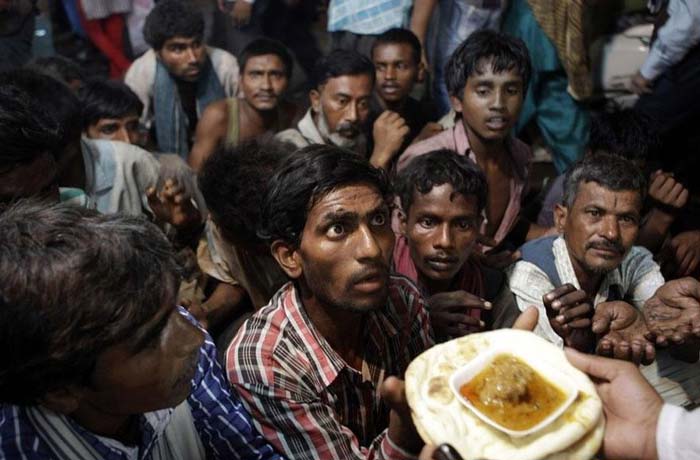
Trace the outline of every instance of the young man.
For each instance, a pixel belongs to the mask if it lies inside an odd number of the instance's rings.
[[[284,454],[295,459],[338,458],[414,458],[421,444],[406,406],[402,408],[393,390],[401,389],[398,381],[388,376],[401,376],[410,361],[433,343],[427,315],[420,294],[407,279],[389,275],[394,236],[390,226],[389,191],[384,174],[357,155],[333,146],[311,146],[298,151],[283,163],[271,180],[263,205],[263,235],[270,245],[273,256],[291,280],[277,292],[268,305],[253,315],[243,326],[227,351],[226,366],[229,378],[256,420],[258,429]]]
[[[242,98],[234,97],[212,103],[205,110],[198,124],[193,148],[188,157],[188,162],[195,171],[199,171],[205,161],[219,145],[231,147],[248,140],[253,140],[266,133],[275,133],[289,128],[297,107],[284,101],[283,97],[292,74],[293,63],[291,55],[281,43],[267,39],[258,39],[249,44],[240,56],[241,73],[240,86]]]
[[[508,236],[516,248],[523,241],[540,235],[542,230],[520,219],[520,209],[527,183],[530,155],[529,147],[513,137],[511,131],[518,117],[530,76],[529,52],[521,41],[496,32],[480,31],[471,35],[453,54],[447,65],[447,82],[454,110],[462,116],[452,129],[448,129],[431,138],[410,146],[398,160],[397,169],[402,170],[415,157],[440,148],[446,148],[468,157],[484,171],[490,191],[486,207],[486,218],[483,224],[482,233],[493,241],[488,245],[500,245]],[[505,254],[506,264],[518,258]]]
[[[646,182],[640,171],[629,161],[616,155],[598,154],[585,157],[567,173],[563,203],[556,210],[556,226],[561,236],[542,238],[528,243],[522,247],[522,259],[509,269],[510,286],[521,310],[534,303],[540,310],[540,319],[536,332],[555,344],[572,346],[586,352],[594,351],[640,362],[653,360],[654,350],[644,337],[647,330],[640,313],[645,303],[665,281],[649,250],[634,245],[639,231],[641,209],[646,192]],[[668,402],[687,404],[700,401],[700,368],[695,364],[678,361],[676,357],[697,361],[699,351],[687,344],[658,352],[657,362],[643,370],[645,375]],[[600,338],[599,315],[608,315],[611,310],[614,314],[613,331]],[[590,315],[592,308],[595,312],[591,327]]]
[[[424,80],[425,69],[421,59],[422,54],[420,42],[413,32],[407,29],[401,29],[393,28],[379,35],[373,43],[371,55],[376,71],[375,98],[373,98],[372,119],[376,119],[384,110],[389,110],[397,113],[404,119],[410,130],[404,141],[404,147],[416,140],[421,140],[443,130],[437,123],[433,123],[436,119],[430,108],[410,96],[415,84]]]
[[[144,145],[139,127],[139,119],[144,107],[136,94],[124,83],[112,80],[94,80],[86,83],[79,92],[79,96],[82,109],[83,133],[88,139],[100,139],[125,142],[136,145]]]
[[[476,246],[488,193],[486,180],[482,172],[466,158],[448,150],[438,150],[416,158],[396,178],[396,190],[401,199],[401,235],[397,237],[393,257],[395,271],[416,282],[427,301],[431,323],[438,340],[458,337],[470,332],[507,327],[511,326],[520,312],[508,287],[506,277],[500,271],[485,267],[470,256]]]
[[[201,12],[193,3],[183,0],[159,1],[149,14],[144,25],[144,37],[151,49],[133,63],[126,74],[125,82],[139,97],[144,105],[142,120],[145,126],[154,130],[158,150],[162,152],[175,153],[186,159],[191,147],[197,122],[205,109],[211,102],[236,95],[238,90],[239,68],[235,57],[223,50],[207,47],[203,44],[204,20]]]
[[[6,211],[0,219],[0,300],[0,344],[9,352],[0,365],[0,458],[44,459],[49,458],[101,459],[134,458],[173,459],[235,458],[244,459],[279,458],[271,447],[253,428],[248,414],[230,390],[215,357],[215,346],[188,313],[175,305],[179,270],[170,246],[158,228],[142,219],[119,215],[99,215],[93,211],[69,205],[43,206],[27,202]]]
[[[309,95],[311,106],[304,117],[294,128],[283,131],[276,136],[279,140],[290,143],[299,148],[314,144],[328,144],[346,148],[368,158],[371,164],[378,167],[386,168],[398,152],[409,130],[404,121],[396,112],[386,111],[380,115],[374,123],[372,129],[373,147],[371,152],[367,152],[367,138],[365,134],[369,117],[370,103],[374,87],[375,71],[371,61],[354,51],[335,50],[317,63],[313,87]]]

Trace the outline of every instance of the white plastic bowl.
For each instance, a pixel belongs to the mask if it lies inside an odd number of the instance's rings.
[[[450,386],[457,399],[483,421],[493,427],[513,437],[523,437],[540,430],[554,421],[572,404],[578,395],[578,391],[570,378],[556,368],[540,358],[522,353],[518,350],[504,345],[491,348],[485,352],[480,354],[470,362],[453,373],[450,379]],[[547,417],[537,424],[525,430],[512,430],[499,424],[483,413],[458,391],[461,387],[469,382],[483,370],[488,367],[497,356],[503,354],[512,355],[522,360],[548,381],[560,389],[565,395],[565,401]]]

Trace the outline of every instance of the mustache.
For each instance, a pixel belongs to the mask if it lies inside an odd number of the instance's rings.
[[[350,122],[342,122],[336,126],[336,132],[345,132],[355,134],[355,135],[360,133],[360,128],[359,124]]]
[[[602,240],[602,241],[591,242],[586,244],[586,249],[590,249],[611,250],[621,254],[625,251],[621,243],[617,241]]]
[[[368,279],[377,277],[384,278],[388,277],[389,271],[388,266],[380,262],[376,262],[365,265],[363,269],[352,275],[349,281],[349,285],[354,285],[359,283]]]
[[[449,256],[445,254],[438,254],[426,257],[426,260],[447,263],[454,263],[458,261],[460,259],[456,256]]]

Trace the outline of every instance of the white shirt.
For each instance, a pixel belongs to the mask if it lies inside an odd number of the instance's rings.
[[[698,427],[700,427],[700,409],[689,411],[679,407],[668,404],[664,404],[657,425],[656,435],[657,451],[659,460],[700,460],[700,436],[698,436]]]

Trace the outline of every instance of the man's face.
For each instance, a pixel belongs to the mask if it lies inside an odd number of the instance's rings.
[[[373,53],[373,60],[376,70],[376,90],[380,97],[386,102],[392,103],[400,102],[407,98],[419,77],[419,65],[414,59],[412,46],[401,43],[389,43],[376,46]]]
[[[479,68],[483,73],[476,72],[468,77],[461,101],[452,95],[451,99],[453,108],[462,114],[463,122],[468,132],[487,142],[492,141],[502,141],[509,135],[518,118],[523,103],[524,93],[523,80],[518,74],[516,69],[499,73],[494,73],[490,62],[481,61]]]
[[[310,210],[302,234],[301,243],[295,255],[300,265],[302,282],[316,301],[325,308],[340,309],[361,312],[377,309],[385,305],[388,294],[389,266],[394,243],[394,235],[390,226],[390,211],[386,201],[375,188],[367,185],[349,185],[332,191],[319,200]]]
[[[59,202],[59,192],[57,180],[58,167],[53,155],[47,152],[37,156],[31,163],[16,165],[6,170],[0,167],[0,204],[7,204],[22,198],[43,198],[51,202]]]
[[[612,191],[595,182],[579,183],[578,193],[570,209],[564,206],[558,206],[555,212],[557,226],[563,233],[574,268],[589,275],[597,275],[604,274],[618,267],[637,239],[642,201],[639,192],[627,190],[623,191]]]
[[[200,349],[204,340],[204,334],[180,314],[174,306],[173,302],[169,300],[152,320],[138,329],[132,338],[105,350],[99,357],[89,386],[83,389],[81,403],[106,414],[120,416],[137,414],[176,406],[188,397],[191,392],[191,381],[196,372]]]
[[[162,48],[156,53],[173,77],[182,80],[192,82],[196,81],[199,77],[207,56],[206,50],[201,40],[201,37],[189,38],[177,36],[165,41]]]
[[[284,92],[288,85],[288,80],[285,66],[281,59],[276,55],[272,54],[250,57],[245,65],[241,79],[241,87],[246,102],[255,109],[259,111],[267,111],[275,109],[279,103],[279,98]]]
[[[362,137],[362,129],[367,121],[369,114],[369,103],[373,88],[372,78],[367,75],[347,75],[330,79],[317,90],[312,90],[310,96],[312,108],[316,115],[320,131],[335,145],[348,148],[354,147]]]
[[[99,119],[96,123],[89,125],[86,131],[87,137],[91,139],[100,139],[125,142],[137,145],[140,139],[139,124],[139,118],[138,113],[119,118],[105,118]]]
[[[413,203],[407,213],[405,223],[402,223],[402,232],[407,238],[411,256],[420,275],[430,281],[447,284],[451,283],[471,253],[478,237],[481,220],[476,196],[472,195],[465,196],[456,192],[449,183],[433,187],[426,195],[414,191]]]

